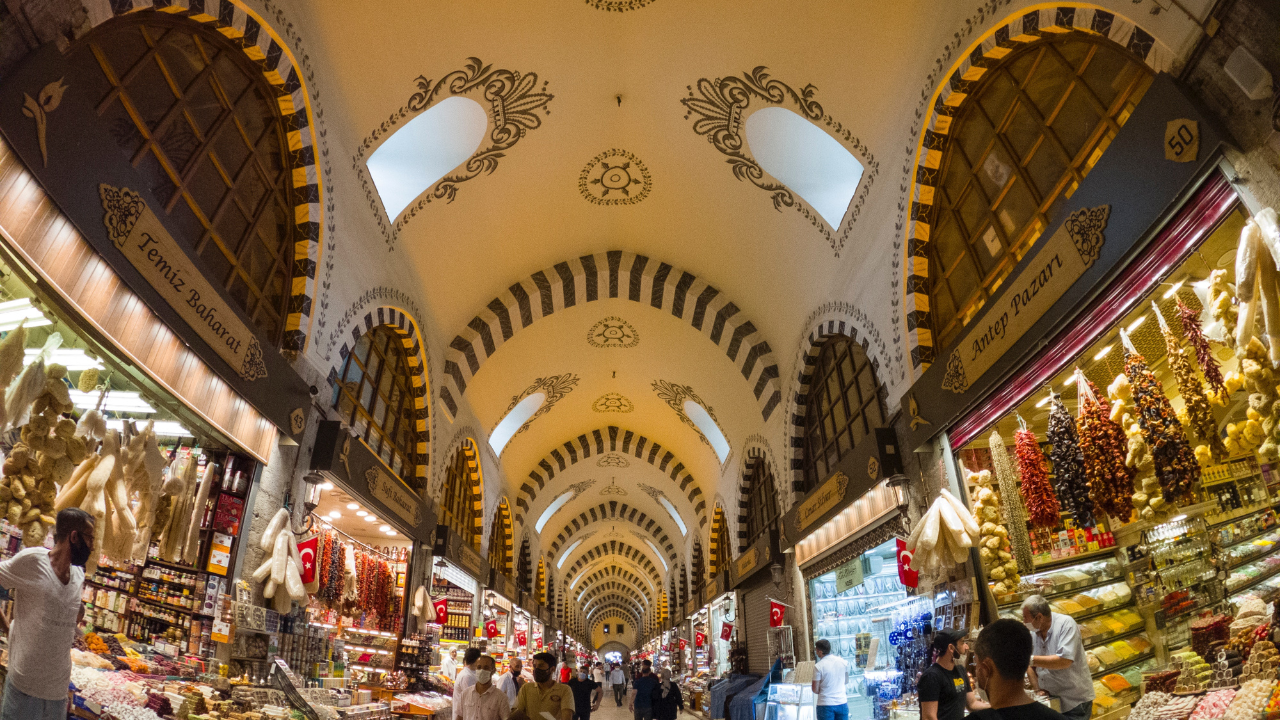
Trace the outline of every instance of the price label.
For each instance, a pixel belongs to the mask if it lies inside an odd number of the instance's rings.
[[[1166,159],[1175,162],[1192,162],[1196,160],[1198,155],[1200,134],[1197,121],[1183,118],[1172,120],[1167,123],[1164,142]]]

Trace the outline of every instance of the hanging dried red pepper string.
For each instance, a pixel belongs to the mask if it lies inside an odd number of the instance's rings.
[[[1015,449],[1028,518],[1033,528],[1052,528],[1060,523],[1060,505],[1051,487],[1038,441],[1034,433],[1024,427],[1015,433]]]
[[[1180,298],[1177,301],[1177,310],[1183,325],[1183,334],[1194,351],[1202,373],[1212,393],[1225,402],[1229,395],[1220,366],[1213,354],[1208,339],[1204,336],[1200,320],[1200,313],[1184,304]]]

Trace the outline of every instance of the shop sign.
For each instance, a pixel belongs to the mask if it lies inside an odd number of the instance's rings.
[[[772,530],[765,532],[742,553],[734,564],[734,586],[736,587],[771,563],[774,557],[774,547],[775,541]]]
[[[854,587],[861,585],[864,580],[864,562],[867,558],[857,557],[836,569],[836,595],[841,594]]]
[[[516,601],[517,595],[514,590],[514,583],[503,573],[491,568],[488,585],[490,589],[509,600]]]
[[[395,523],[407,536],[425,542],[430,542],[437,521],[429,501],[424,501],[406,485],[359,439],[344,431],[338,421],[322,421],[317,430],[310,469],[336,480],[354,495],[379,512],[380,516]]]
[[[237,632],[244,632],[267,633],[273,631],[273,627],[278,626],[278,619],[274,610],[248,603],[238,602],[233,602],[232,608]]]
[[[807,530],[815,520],[837,505],[843,498],[849,482],[848,476],[843,472],[837,471],[810,496],[799,505],[796,516],[796,524],[799,531]]]
[[[465,540],[451,528],[445,525],[435,525],[435,535],[433,545],[435,555],[447,559],[465,571],[478,581],[488,576],[483,571],[483,562],[469,542]]]
[[[1213,151],[1224,141],[1215,124],[1200,113],[1168,75],[1160,73],[1090,174],[1051,217],[1041,240],[1014,267],[999,289],[951,346],[934,348],[935,358],[900,400],[909,420],[904,446],[914,451],[983,402],[1002,383],[1042,349],[1046,341],[1063,330],[1161,229],[1159,224],[1167,209],[1204,175],[1204,166],[1218,157]]]

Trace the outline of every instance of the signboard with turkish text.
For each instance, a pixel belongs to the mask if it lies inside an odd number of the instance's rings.
[[[864,558],[860,556],[853,559],[836,569],[836,595],[841,594],[854,587],[861,585],[864,580]]]
[[[431,543],[436,526],[436,516],[430,500],[422,499],[399,478],[359,439],[346,432],[338,421],[322,421],[317,429],[310,469],[336,481],[363,503],[377,511],[377,515],[411,538]]]

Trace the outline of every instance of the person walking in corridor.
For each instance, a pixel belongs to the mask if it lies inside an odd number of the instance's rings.
[[[612,667],[610,674],[609,681],[611,683],[616,703],[618,707],[622,706],[625,695],[626,685],[626,680],[625,675],[621,667],[615,663]]]
[[[684,703],[680,688],[671,678],[671,670],[664,668],[658,672],[658,685],[651,692],[651,706],[654,720],[676,720],[678,713],[685,709]]]
[[[510,704],[505,693],[492,684],[495,666],[494,657],[482,654],[474,663],[475,682],[464,689],[459,695],[455,703],[454,716],[457,720],[507,720],[511,710]]]

